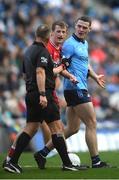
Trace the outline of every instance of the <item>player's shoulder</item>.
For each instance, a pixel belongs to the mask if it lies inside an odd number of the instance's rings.
[[[88,41],[86,40],[85,39],[85,44],[88,45]]]
[[[63,47],[67,47],[72,48],[74,43],[73,40],[72,36],[69,37],[69,38],[64,41],[63,46]]]
[[[87,49],[88,47],[88,42],[89,41],[85,40],[85,45]]]
[[[73,39],[72,34],[71,36],[67,38],[64,42],[67,43],[69,43],[73,41]]]

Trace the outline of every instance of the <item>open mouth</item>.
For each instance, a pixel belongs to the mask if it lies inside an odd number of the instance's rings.
[[[83,36],[85,34],[83,33],[79,33],[78,32],[79,36]]]
[[[63,38],[62,37],[58,37],[58,40],[63,40]]]

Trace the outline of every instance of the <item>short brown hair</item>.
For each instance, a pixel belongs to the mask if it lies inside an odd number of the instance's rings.
[[[68,25],[62,20],[59,20],[55,21],[52,25],[52,31],[54,31],[57,25],[61,27],[61,28],[65,28],[68,29]]]
[[[51,31],[49,26],[47,24],[43,24],[39,26],[38,26],[36,30],[36,34],[35,32],[36,37],[40,37],[40,38],[44,39],[48,37],[49,37],[50,33],[50,31]]]
[[[82,16],[78,18],[75,22],[76,23],[80,20],[84,21],[85,22],[89,22],[90,27],[92,22],[90,17],[88,16]]]

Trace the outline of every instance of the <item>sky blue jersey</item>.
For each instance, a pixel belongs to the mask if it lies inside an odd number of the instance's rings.
[[[67,70],[76,77],[79,82],[78,84],[74,84],[69,80],[65,78],[64,81],[64,90],[82,89],[86,89],[87,91],[87,82],[88,64],[88,44],[86,40],[82,41],[74,34],[72,36],[67,39],[64,43],[62,47],[62,56],[66,58],[70,63],[69,68],[68,66]]]

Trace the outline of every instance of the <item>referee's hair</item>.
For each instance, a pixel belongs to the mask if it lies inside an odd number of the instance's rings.
[[[88,16],[82,16],[78,18],[75,22],[75,24],[80,20],[81,20],[85,22],[89,22],[90,27],[92,22],[90,17]]]
[[[38,26],[36,30],[35,35],[36,37],[40,37],[41,39],[45,39],[49,37],[51,31],[50,27],[46,24],[41,24],[43,25]]]

